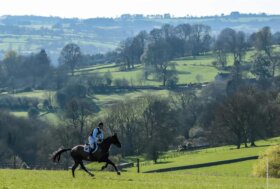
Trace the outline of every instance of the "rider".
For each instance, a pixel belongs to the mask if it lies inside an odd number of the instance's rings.
[[[90,154],[92,154],[92,152],[96,151],[98,146],[97,145],[101,143],[103,141],[104,137],[104,132],[103,130],[104,126],[102,122],[101,121],[98,125],[98,127],[94,128],[92,132],[90,134],[88,138],[89,143],[90,147]]]

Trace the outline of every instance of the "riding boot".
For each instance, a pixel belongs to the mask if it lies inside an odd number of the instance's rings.
[[[94,159],[93,153],[94,151],[94,149],[90,149],[89,155],[90,153],[90,159]]]

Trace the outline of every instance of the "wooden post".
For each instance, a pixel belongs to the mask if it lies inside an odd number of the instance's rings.
[[[140,173],[140,162],[138,158],[137,161],[137,173]]]
[[[16,154],[14,152],[13,157],[13,168],[16,169]]]
[[[266,185],[267,189],[269,189],[269,165],[268,158],[266,158],[266,183],[267,187]]]

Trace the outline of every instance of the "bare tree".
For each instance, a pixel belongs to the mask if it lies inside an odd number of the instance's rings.
[[[90,100],[82,99],[78,99],[74,98],[67,104],[66,109],[66,116],[69,120],[72,126],[73,126],[79,130],[79,142],[82,143],[84,142],[85,136],[84,130],[87,123],[89,117],[95,112],[96,112],[97,108]]]

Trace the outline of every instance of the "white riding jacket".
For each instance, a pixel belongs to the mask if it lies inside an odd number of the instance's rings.
[[[104,134],[103,130],[98,127],[96,128],[95,128],[89,136],[88,139],[89,143],[92,148],[94,148],[94,145],[98,143],[101,143],[102,142],[104,138]]]

